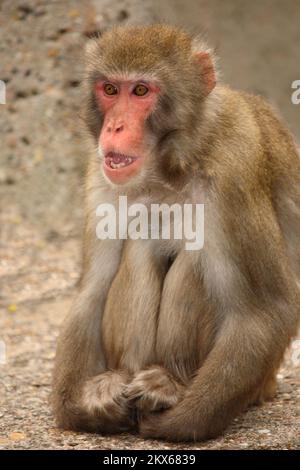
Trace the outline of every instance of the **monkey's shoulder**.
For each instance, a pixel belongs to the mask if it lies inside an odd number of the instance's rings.
[[[287,127],[280,114],[280,111],[263,96],[244,91],[231,89],[230,87],[221,87],[221,92],[224,97],[225,95],[223,111],[225,116],[229,114],[234,119],[239,118],[238,122],[240,126],[245,126],[245,122],[249,127],[250,134],[254,125],[271,133],[280,132],[283,137],[289,134]]]

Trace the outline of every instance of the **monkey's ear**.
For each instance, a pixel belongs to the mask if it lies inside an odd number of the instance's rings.
[[[196,50],[193,52],[193,56],[200,69],[203,86],[203,91],[206,97],[215,87],[217,80],[217,76],[214,58],[210,51]]]

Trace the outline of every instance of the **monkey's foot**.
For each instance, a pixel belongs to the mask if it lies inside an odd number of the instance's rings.
[[[162,367],[156,366],[136,373],[131,383],[126,387],[125,394],[129,401],[133,403],[139,411],[146,412],[157,411],[170,408],[177,404],[181,397],[182,396],[184,387],[180,384]]]
[[[226,423],[214,421],[211,416],[207,415],[207,410],[198,411],[191,408],[189,403],[183,398],[178,405],[170,409],[164,411],[142,415],[139,424],[139,432],[141,436],[145,438],[160,439],[170,442],[197,441],[205,440],[220,435],[226,426]]]
[[[116,432],[125,430],[133,427],[135,422],[132,411],[124,394],[125,388],[129,381],[129,376],[122,372],[115,372],[107,371],[88,380],[85,384],[83,389],[82,404],[84,408],[91,417],[99,423],[98,427],[100,431],[109,432]]]
[[[264,403],[265,401],[269,401],[273,399],[275,397],[277,389],[277,382],[275,372],[274,374],[267,377],[252,399],[250,404],[255,405],[260,405]]]

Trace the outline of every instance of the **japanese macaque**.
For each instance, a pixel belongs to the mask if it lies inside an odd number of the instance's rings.
[[[53,404],[58,425],[64,428],[104,433],[138,429],[142,436],[173,441],[206,439],[219,435],[236,415],[250,405],[271,398],[276,390],[276,373],[285,350],[297,330],[300,302],[298,282],[300,271],[300,159],[291,135],[262,98],[235,91],[219,84],[214,55],[201,41],[176,28],[162,25],[116,28],[89,42],[87,49],[85,119],[89,135],[98,151],[92,152],[86,178],[86,220],[83,271],[79,291],[59,338],[54,376]],[[98,239],[96,235],[96,208],[101,203],[116,204],[120,195],[127,195],[129,203],[203,203],[205,208],[205,238],[203,250],[189,251],[185,249],[183,240],[141,239]]]

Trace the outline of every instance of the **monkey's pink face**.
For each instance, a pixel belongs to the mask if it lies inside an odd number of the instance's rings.
[[[115,184],[122,184],[127,182],[137,174],[141,169],[144,163],[147,151],[145,140],[145,121],[155,106],[159,92],[159,88],[155,85],[148,82],[140,81],[130,81],[112,80],[110,81],[99,81],[96,85],[96,97],[102,112],[104,113],[104,120],[99,139],[99,144],[104,154],[103,165],[103,170],[108,179]]]

